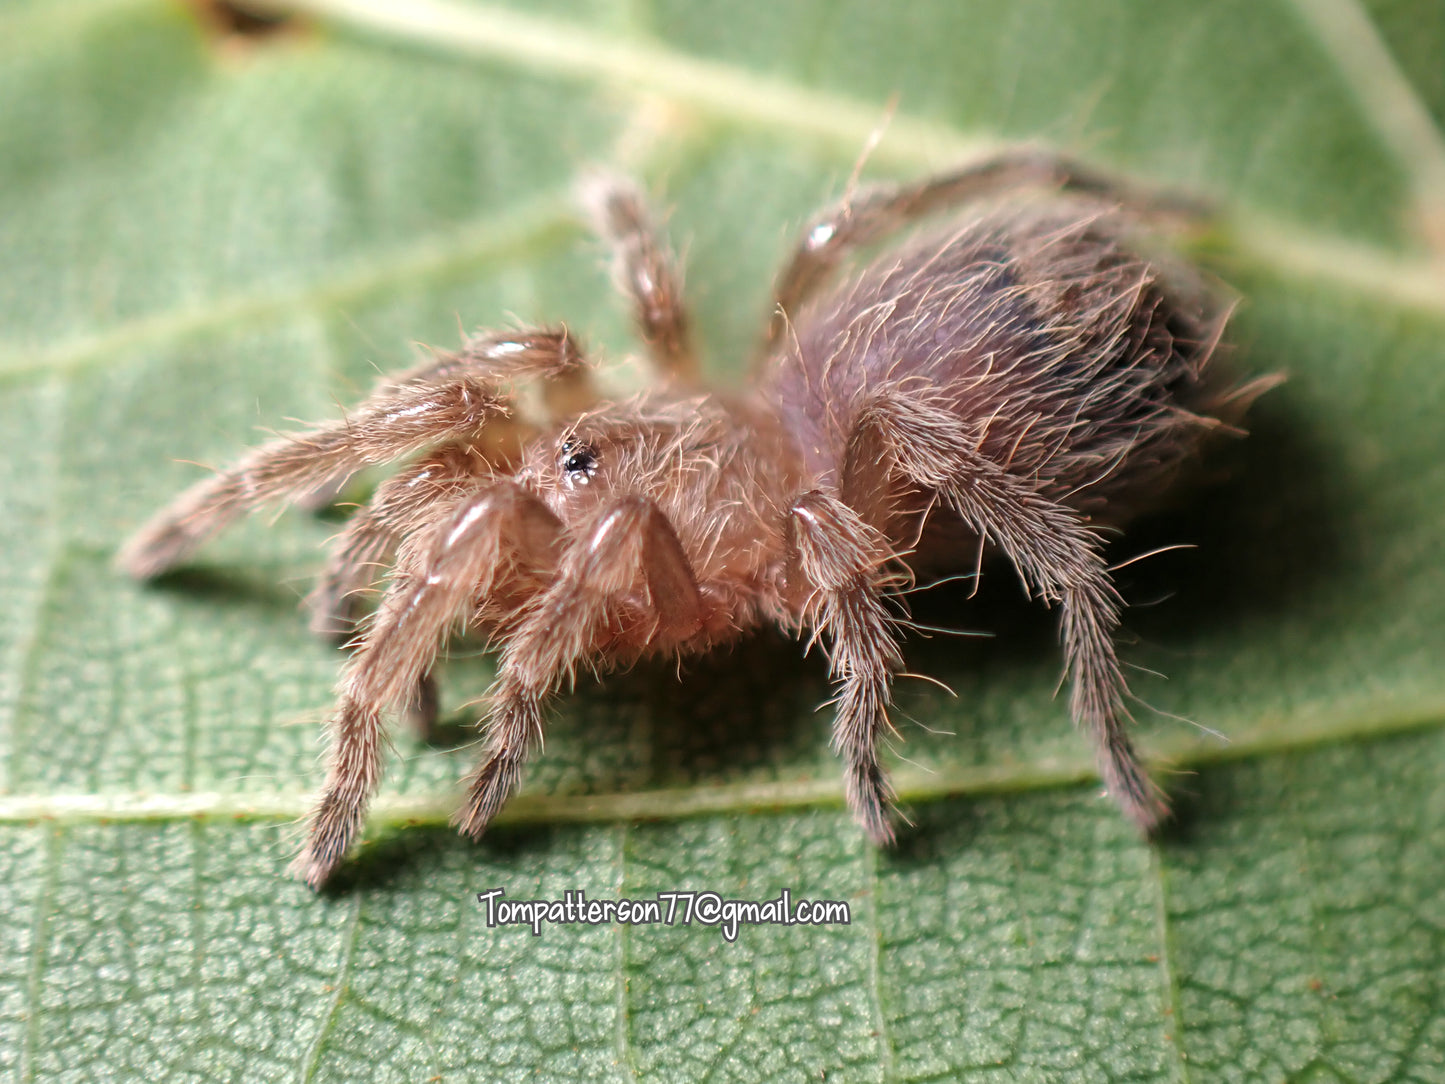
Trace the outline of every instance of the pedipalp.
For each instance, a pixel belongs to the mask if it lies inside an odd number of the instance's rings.
[[[664,636],[669,640],[684,640],[702,627],[705,609],[692,568],[673,528],[655,504],[642,496],[628,496],[602,506],[588,529],[565,553],[555,583],[537,600],[504,646],[485,724],[486,744],[482,763],[467,781],[467,798],[452,820],[462,832],[477,839],[519,784],[522,770],[543,730],[543,704],[563,681],[571,680],[578,665],[607,648],[603,637],[622,634],[636,650]],[[627,595],[641,585],[642,597]],[[630,603],[627,614],[618,614],[619,607]]]

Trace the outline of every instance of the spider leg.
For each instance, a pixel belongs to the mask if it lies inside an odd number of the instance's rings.
[[[678,384],[691,385],[699,382],[698,364],[691,345],[681,274],[674,258],[639,189],[632,181],[613,174],[599,173],[587,178],[581,194],[598,234],[613,250],[613,277],[619,289],[633,301],[634,317],[654,365],[662,376]]]
[[[631,643],[681,642],[702,628],[705,608],[688,557],[667,517],[647,498],[632,495],[607,504],[561,562],[558,577],[505,646],[491,697],[484,760],[468,781],[468,797],[452,820],[463,833],[478,839],[518,784],[535,740],[542,736],[544,702],[562,680],[573,675],[577,666],[604,646],[621,626]],[[639,580],[645,589],[645,599],[634,593]]]
[[[766,333],[765,346],[771,346],[784,335],[791,319],[811,294],[853,251],[887,238],[923,216],[1023,186],[1057,188],[1116,201],[1142,212],[1201,219],[1208,215],[1207,207],[1184,196],[1147,190],[1090,168],[1056,152],[1022,147],[912,184],[870,187],[848,195],[815,217],[804,229],[795,251],[774,285],[775,310]]]
[[[498,381],[529,377],[563,377],[582,364],[566,329],[490,335],[473,340],[458,353],[447,355],[382,386],[346,420],[271,441],[250,453],[234,466],[192,486],[148,522],[120,551],[116,563],[136,579],[153,579],[183,560],[204,542],[245,513],[272,502],[300,500],[366,466],[395,460],[445,440],[481,440],[484,426],[510,414],[509,401],[495,388]]]
[[[561,524],[540,499],[511,482],[499,482],[476,493],[430,531],[406,545],[376,617],[358,651],[351,657],[341,684],[339,703],[330,721],[329,767],[321,798],[310,820],[308,842],[290,869],[315,888],[325,881],[340,863],[357,836],[382,772],[382,715],[388,709],[411,704],[451,625],[470,616],[475,600],[509,587],[509,578],[546,571],[556,561],[562,534]]]
[[[306,512],[320,513],[335,505],[345,490],[350,477],[343,477],[329,480],[308,493],[295,497],[293,503]]]
[[[528,379],[550,381],[590,374],[591,369],[577,342],[564,326],[486,332],[471,337],[456,351],[444,353],[383,381],[378,390],[378,395],[406,386],[429,385],[463,375],[477,376],[496,382],[509,382]]]
[[[1042,495],[1034,480],[1014,474],[975,450],[975,435],[949,409],[923,395],[893,391],[876,394],[864,406],[855,425],[845,464],[847,483],[867,505],[866,488],[886,488],[888,472],[893,468],[912,484],[936,492],[981,537],[996,543],[1040,598],[1060,605],[1060,631],[1070,685],[1070,709],[1074,721],[1092,735],[1104,784],[1129,817],[1147,832],[1169,814],[1164,798],[1142,768],[1127,732],[1127,687],[1112,639],[1123,607],[1103,557],[1101,541],[1077,512]]]
[[[338,539],[324,572],[306,599],[313,633],[344,644],[355,634],[361,610],[359,595],[374,584],[403,538],[437,516],[438,504],[463,499],[478,477],[487,473],[487,465],[465,445],[453,444],[434,450],[381,484],[372,498],[348,522]]]
[[[831,676],[838,688],[833,745],[844,760],[847,804],[870,837],[881,845],[893,841],[893,830],[888,814],[893,794],[879,760],[879,738],[892,728],[887,715],[894,672],[900,669],[902,661],[879,590],[881,570],[891,556],[883,537],[837,496],[813,490],[796,498],[790,510],[790,544],[796,560],[796,570],[815,591],[806,621],[827,637]]]
[[[384,482],[370,501],[347,523],[320,579],[305,600],[313,633],[344,646],[353,640],[365,611],[362,597],[378,580],[384,567],[391,563],[403,538],[429,521],[448,517],[444,505],[461,501],[486,469],[486,463],[463,445],[448,445],[431,453]],[[407,723],[423,740],[435,740],[440,704],[436,682],[430,670],[423,674],[402,713]]]

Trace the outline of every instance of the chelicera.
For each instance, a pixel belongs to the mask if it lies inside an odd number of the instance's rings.
[[[1114,644],[1122,604],[1104,560],[1100,526],[1116,526],[1168,485],[1210,432],[1231,428],[1272,377],[1232,387],[1214,357],[1227,314],[1192,270],[1142,257],[1128,239],[1138,218],[1179,208],[1050,154],[1024,149],[913,184],[856,191],[811,222],[778,279],[755,380],[747,390],[712,390],[701,382],[676,265],[634,186],[615,177],[592,180],[587,199],[656,370],[656,387],[627,399],[605,397],[576,338],[563,326],[489,332],[384,383],[345,420],[276,440],[185,492],[130,540],[118,560],[137,579],[159,576],[240,515],[271,503],[305,501],[371,464],[402,464],[342,531],[310,603],[318,632],[356,638],[329,725],[329,771],[294,872],[315,887],[329,878],[354,844],[383,770],[383,717],[406,710],[426,721],[437,711],[430,673],[450,631],[460,626],[488,636],[501,652],[484,722],[485,747],[454,824],[478,838],[516,788],[545,724],[546,702],[583,666],[603,671],[649,655],[696,654],[768,623],[823,643],[836,687],[834,745],[844,764],[847,804],[878,844],[892,840],[891,790],[879,757],[901,653],[889,591],[921,570],[972,569],[985,545],[1011,562],[1033,593],[1058,609],[1071,715],[1093,741],[1103,782],[1129,819],[1149,831],[1168,811],[1126,733],[1128,692]],[[526,384],[539,388],[543,417],[529,417],[516,393]],[[385,591],[370,618],[357,605],[385,570]]]

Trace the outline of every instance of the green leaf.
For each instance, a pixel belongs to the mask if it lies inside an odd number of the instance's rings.
[[[806,0],[517,5],[367,0],[296,0],[303,15],[274,35],[240,39],[159,0],[7,0],[0,11],[0,464],[0,1072],[15,1080],[1445,1080],[1445,667],[1445,575],[1438,558],[1445,498],[1445,138],[1445,14],[1420,0],[1017,2]],[[887,854],[866,846],[842,809],[821,662],[771,634],[687,670],[647,665],[567,697],[505,825],[474,846],[441,827],[472,749],[424,749],[402,733],[366,847],[337,890],[317,897],[282,875],[318,772],[316,749],[339,659],[307,635],[296,605],[336,524],[298,513],[239,526],[165,584],[138,588],[109,567],[120,540],[185,484],[293,418],[327,418],[426,344],[453,346],[460,327],[561,318],[612,359],[637,345],[570,204],[573,179],[593,161],[638,172],[672,209],[712,374],[735,384],[765,316],[770,275],[807,212],[839,193],[894,97],[899,105],[865,173],[912,177],[1011,139],[1045,140],[1127,173],[1215,198],[1224,213],[1211,264],[1242,295],[1234,336],[1240,370],[1291,374],[1256,410],[1250,439],[1217,448],[1211,477],[1115,545],[1118,560],[1177,542],[1198,544],[1120,570],[1132,630],[1137,692],[1168,715],[1141,719],[1141,741],[1174,771],[1181,826],[1161,843],[1143,844],[1097,794],[1087,749],[1053,696],[1059,662],[1048,614],[1024,604],[1007,571],[986,576],[978,598],[945,590],[918,601],[919,620],[996,634],[911,642],[909,668],[949,684],[902,686],[895,776],[917,828]],[[742,928],[734,943],[702,924],[490,927],[475,894],[498,887],[511,899],[644,898],[675,890],[848,901],[849,925]],[[459,723],[491,674],[485,657],[448,663],[443,695]]]

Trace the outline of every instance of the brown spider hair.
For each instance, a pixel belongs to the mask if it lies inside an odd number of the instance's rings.
[[[775,287],[776,306],[752,389],[726,394],[700,385],[677,268],[634,186],[616,178],[593,178],[586,196],[660,378],[656,389],[619,401],[599,393],[578,343],[564,327],[490,333],[381,385],[347,420],[276,440],[183,494],[127,543],[118,562],[142,580],[168,570],[240,514],[276,501],[308,501],[370,464],[404,462],[342,531],[310,603],[318,632],[356,639],[330,723],[329,773],[295,872],[314,886],[327,880],[353,845],[382,772],[383,715],[405,709],[427,724],[437,710],[430,670],[454,627],[479,630],[501,648],[480,761],[454,823],[479,837],[513,791],[543,726],[546,700],[583,665],[600,671],[648,655],[697,653],[768,622],[823,642],[837,689],[834,745],[844,760],[847,802],[874,841],[891,841],[891,791],[879,757],[900,656],[889,588],[924,567],[970,567],[987,545],[1011,561],[1033,594],[1058,608],[1073,718],[1093,737],[1104,782],[1130,819],[1148,831],[1168,809],[1136,757],[1126,730],[1128,692],[1113,643],[1121,608],[1096,527],[1120,522],[1176,475],[1208,432],[1230,427],[1274,377],[1228,390],[1213,358],[1227,315],[1193,272],[1143,258],[1125,239],[1131,212],[1187,212],[1187,204],[1136,191],[1048,153],[1022,150],[919,183],[857,192],[811,222]],[[514,392],[535,382],[550,416],[529,421]],[[389,568],[380,605],[365,619],[355,602]]]

